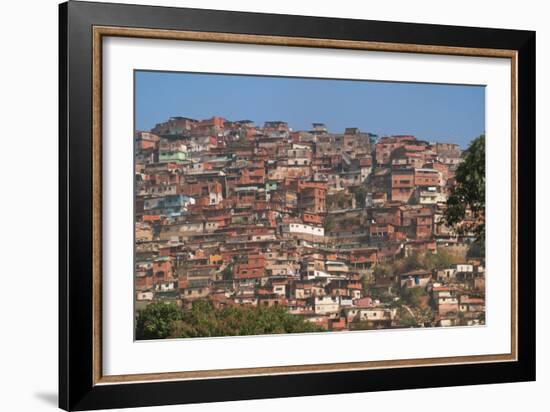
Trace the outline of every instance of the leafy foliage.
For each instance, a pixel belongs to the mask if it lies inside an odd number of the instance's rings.
[[[460,256],[454,254],[446,250],[439,249],[436,254],[429,252],[425,253],[423,257],[423,267],[427,270],[439,270],[451,267],[451,266],[463,262]]]
[[[176,304],[159,302],[160,303],[150,304],[144,309],[139,311],[136,323],[136,339],[161,339],[169,337],[172,332],[174,323],[182,318],[182,313],[180,309]]]
[[[161,307],[167,305],[160,303],[152,304],[138,314],[137,331],[137,339],[152,339],[170,337],[174,338],[226,336],[295,333],[324,331],[324,329],[297,316],[287,313],[284,307],[262,307],[254,308],[250,307],[232,306],[217,310],[208,300],[199,300],[194,302],[191,309],[182,310],[173,305],[177,312],[177,316],[171,312],[169,316]],[[160,318],[150,319],[156,314]],[[149,322],[144,322],[145,318]]]
[[[331,232],[335,225],[334,217],[330,215],[328,215],[325,217],[324,224],[324,228],[326,232]]]
[[[362,208],[364,208],[366,204],[366,196],[368,192],[367,188],[363,186],[357,186],[352,190],[355,197],[357,207]]]
[[[439,249],[436,254],[430,251],[423,253],[414,252],[402,259],[395,260],[391,264],[377,265],[378,269],[375,268],[375,277],[378,272],[383,278],[385,273],[388,276],[393,276],[393,274],[400,274],[409,272],[418,269],[422,269],[430,271],[435,270],[440,270],[461,262],[463,260],[460,256],[443,249]]]
[[[432,308],[428,306],[429,307],[421,308],[417,309],[416,318],[417,322],[425,326],[433,326],[434,322],[434,312]]]
[[[447,200],[447,208],[445,212],[445,220],[448,225],[454,228],[457,233],[462,234],[470,231],[474,232],[478,239],[485,239],[485,224],[484,220],[485,206],[485,136],[484,134],[473,140],[464,154],[464,160],[458,167],[455,174],[456,184],[453,188]],[[468,212],[471,212],[471,217],[465,222]]]
[[[342,191],[332,194],[326,196],[326,202],[327,210],[331,211],[332,210],[337,210],[347,208],[351,208],[352,205],[351,196]]]
[[[479,239],[472,243],[469,248],[466,254],[467,259],[468,258],[485,258],[485,243],[484,239]]]
[[[373,272],[375,279],[385,278],[393,276],[394,272],[392,266],[383,263],[379,263],[374,267]]]
[[[360,279],[362,287],[363,292],[366,294],[368,293],[370,284],[371,284],[372,279],[370,275],[366,274],[363,274]]]
[[[222,272],[222,276],[224,280],[231,280],[233,277],[233,265],[234,264],[230,263],[224,268]]]
[[[414,316],[411,315],[406,309],[402,307],[398,311],[398,317],[397,315],[398,322],[398,326],[403,327],[409,328],[412,327],[418,327],[419,325],[417,321]]]
[[[410,288],[405,288],[401,293],[401,297],[404,302],[409,305],[414,306],[418,306],[420,303],[421,297],[426,296],[427,294],[424,288],[420,287],[414,287]]]
[[[322,331],[323,329],[311,323],[304,321],[301,317],[287,313],[284,307],[260,307],[256,308],[236,306],[231,306],[216,310],[209,301],[200,300],[193,303],[192,310],[184,311],[182,320],[176,324],[175,337],[196,337],[219,336],[253,335],[309,332]]]

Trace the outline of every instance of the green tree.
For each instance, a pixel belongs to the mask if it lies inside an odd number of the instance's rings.
[[[470,244],[470,245],[466,254],[467,259],[468,258],[485,258],[485,244],[484,240],[480,239],[479,239]]]
[[[328,215],[325,217],[324,224],[324,228],[326,232],[331,232],[335,225],[334,217],[330,215]]]
[[[269,307],[263,306],[255,308],[237,306],[233,306],[217,309],[207,300],[199,300],[194,302],[191,309],[183,311],[182,318],[174,323],[172,337],[199,337],[222,336],[253,335],[313,332],[324,330],[312,323],[306,321],[300,316],[289,314],[284,307]]]
[[[447,268],[455,264],[460,263],[462,259],[456,255],[444,249],[439,249],[436,254],[430,251],[426,252],[423,258],[423,267],[427,270],[431,271],[434,270],[439,270]]]
[[[413,306],[418,306],[422,297],[426,295],[426,291],[421,287],[409,287],[411,288],[406,288],[402,290],[401,295],[402,300],[407,304]]]
[[[350,195],[348,195],[343,191],[341,191],[330,195],[327,195],[326,200],[326,205],[328,210],[335,210],[342,209],[347,207],[351,207],[351,199]]]
[[[421,309],[417,311],[417,314],[418,322],[425,326],[433,326],[434,322],[434,318],[435,318],[433,310],[431,307],[427,307]]]
[[[370,287],[371,282],[370,281],[370,276],[366,274],[363,274],[360,279],[362,287],[363,292],[366,294],[368,294]]]
[[[405,258],[394,261],[393,265],[393,272],[399,274],[408,272],[419,269],[424,269],[424,262],[421,254],[415,251],[410,254]]]
[[[224,268],[222,272],[223,280],[231,280],[233,277],[233,265],[232,263],[228,263],[226,267]]]
[[[364,208],[366,203],[366,196],[368,191],[366,187],[362,186],[358,186],[353,189],[353,193],[355,197],[357,207],[360,208]]]
[[[464,160],[458,167],[455,174],[456,184],[452,189],[447,201],[447,207],[445,213],[445,221],[450,226],[459,234],[471,231],[473,231],[479,240],[484,241],[485,237],[485,224],[484,220],[485,206],[485,135],[483,134],[471,142],[468,148],[464,153]],[[471,223],[466,223],[465,219],[469,210],[471,213]]]
[[[379,263],[374,267],[373,272],[375,279],[384,278],[390,277],[393,276],[393,272],[392,268],[388,265],[387,264]]]
[[[406,309],[402,307],[398,309],[397,316],[397,322],[398,326],[408,328],[414,327],[418,327],[419,325],[417,321],[414,316],[412,316],[410,312]]]
[[[162,339],[170,336],[175,322],[181,319],[182,313],[179,307],[173,303],[168,303],[160,302],[148,305],[146,308],[138,312],[136,324],[136,339]]]

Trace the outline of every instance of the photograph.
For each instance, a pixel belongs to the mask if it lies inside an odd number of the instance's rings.
[[[116,138],[134,140],[134,340],[142,340],[306,333],[377,331],[393,328],[485,327],[485,280],[495,274],[485,272],[485,85],[451,84],[142,70],[134,70],[134,134]]]

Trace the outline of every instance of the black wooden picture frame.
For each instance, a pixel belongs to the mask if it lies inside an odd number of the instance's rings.
[[[281,15],[69,1],[59,6],[59,240],[59,406],[66,410],[83,410],[315,395],[510,382],[535,380],[535,32],[526,31]],[[341,371],[312,372],[202,379],[97,384],[94,373],[94,281],[92,263],[94,259],[93,200],[93,56],[93,30],[95,26],[224,33],[432,46],[516,51],[517,129],[517,290],[517,360]]]

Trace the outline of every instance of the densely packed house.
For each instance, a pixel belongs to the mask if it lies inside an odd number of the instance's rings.
[[[267,121],[261,128],[249,120],[232,121],[218,117],[203,120],[173,117],[149,130],[135,133],[135,291],[138,310],[151,302],[172,301],[185,308],[202,299],[208,300],[217,308],[233,305],[284,307],[289,312],[330,330],[403,327],[403,314],[413,319],[416,326],[476,325],[484,323],[484,259],[468,259],[465,252],[473,239],[472,235],[455,236],[444,223],[443,217],[447,196],[454,183],[454,174],[463,157],[457,144],[427,142],[408,135],[380,137],[348,127],[343,133],[331,133],[323,123],[315,123],[310,130],[293,131],[284,121]],[[420,269],[398,273],[382,273],[375,268],[414,255],[437,254],[444,250],[462,258],[445,268]],[[413,289],[420,290],[417,299],[405,299]]]

